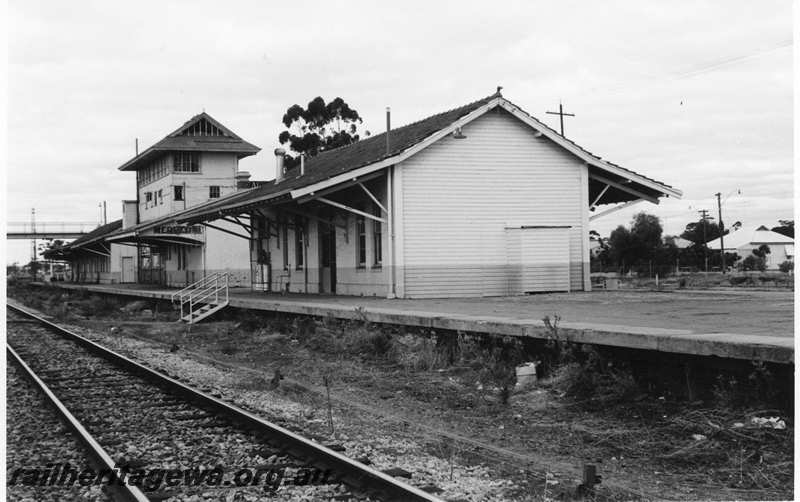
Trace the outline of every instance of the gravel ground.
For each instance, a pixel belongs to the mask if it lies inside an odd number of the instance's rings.
[[[30,384],[16,365],[8,359],[6,374],[7,378],[6,449],[6,461],[7,477],[6,496],[8,501],[50,501],[57,502],[66,500],[83,501],[99,501],[110,500],[99,486],[50,486],[44,487],[23,485],[24,477],[18,475],[16,483],[12,484],[16,469],[47,469],[47,465],[68,463],[79,472],[90,467],[82,446],[74,440],[70,432],[62,423],[46,402],[37,389]]]
[[[58,316],[82,325],[75,329],[119,351],[218,393],[226,399],[321,442],[337,442],[351,458],[367,458],[379,469],[402,467],[411,473],[410,483],[422,487],[431,484],[443,490],[439,496],[449,500],[542,500],[546,487],[548,499],[569,498],[579,481],[581,461],[596,463],[603,478],[595,500],[671,499],[674,500],[791,499],[793,417],[764,407],[715,409],[715,402],[683,403],[657,396],[598,409],[597,405],[560,397],[546,382],[523,393],[516,393],[508,406],[499,406],[488,392],[474,386],[476,376],[465,365],[432,371],[410,371],[394,363],[318,344],[327,331],[339,332],[324,321],[317,322],[317,335],[308,335],[303,323],[288,324],[281,319],[250,319],[244,314],[227,321],[206,322],[189,327],[172,322],[153,322],[155,318],[120,311],[119,306],[97,315],[86,307],[100,303],[95,298],[81,299],[81,306]],[[787,419],[787,430],[735,430],[736,422],[749,422],[749,415],[779,413]],[[332,393],[335,434],[329,434],[323,375],[333,375]],[[287,377],[276,390],[270,386],[271,371],[278,367]],[[745,465],[742,477],[740,457],[763,459],[763,464]],[[42,307],[56,312],[63,298]],[[697,442],[692,434],[701,434],[709,439]],[[172,321],[168,312],[158,318],[160,321]]]
[[[290,483],[301,471],[303,463],[283,455],[251,434],[242,432],[225,421],[181,400],[93,355],[33,324],[11,323],[8,327],[8,341],[117,462],[117,465],[130,465],[148,470],[161,469],[212,469],[216,466],[222,466],[224,483],[217,487],[204,482],[195,487],[184,484],[168,488],[160,481],[158,471],[145,477],[143,490],[160,500],[176,501],[219,500],[262,500],[265,496],[272,500],[327,500],[335,497],[341,500],[356,500],[365,498],[351,495],[348,488],[338,483],[298,486]],[[240,469],[266,469],[275,464],[286,465],[284,481],[278,490],[265,493],[264,485],[233,488],[234,473]],[[16,431],[11,430],[9,436],[17,437]],[[39,500],[39,490],[33,490]]]

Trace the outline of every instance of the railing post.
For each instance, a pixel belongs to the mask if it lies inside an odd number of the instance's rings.
[[[225,276],[225,298],[227,304],[229,301],[229,276],[227,273]]]
[[[215,304],[219,304],[219,298],[218,291],[219,293],[218,281],[218,277],[215,277],[214,283],[215,303]]]

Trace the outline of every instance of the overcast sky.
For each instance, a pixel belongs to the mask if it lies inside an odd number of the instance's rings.
[[[562,103],[576,117],[566,119],[566,136],[610,161],[683,190],[683,200],[665,199],[657,206],[645,203],[596,221],[592,226],[604,235],[642,209],[660,216],[668,234],[679,233],[701,208],[716,211],[714,193],[732,194],[723,205],[725,222],[772,225],[793,217],[792,128],[793,124],[792,7],[790,0],[686,2],[645,1],[567,2],[282,2],[116,2],[11,0],[8,14],[9,44],[7,220],[29,222],[31,206],[36,208],[38,221],[98,221],[100,201],[108,201],[109,221],[121,217],[121,200],[135,198],[135,177],[116,168],[134,155],[134,137],[144,149],[203,109],[263,151],[239,164],[257,179],[273,178],[273,150],[286,108],[319,95],[328,100],[339,95],[364,116],[366,129],[382,132],[385,106],[392,106],[392,123],[398,126],[491,94],[501,84],[504,96],[556,129],[558,118],[544,113]],[[30,258],[30,244],[11,240],[7,260],[25,262]]]

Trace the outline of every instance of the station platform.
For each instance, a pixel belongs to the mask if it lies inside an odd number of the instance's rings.
[[[244,288],[230,288],[230,307],[347,319],[366,319],[370,322],[511,336],[546,338],[553,336],[542,319],[560,316],[556,334],[559,339],[574,342],[682,354],[794,364],[794,292],[785,290],[765,291],[732,290],[728,291],[604,291],[542,294],[507,297],[418,300],[359,297],[266,293]],[[55,287],[129,296],[169,300],[177,290],[134,284],[112,285],[94,285],[63,283],[50,283]]]

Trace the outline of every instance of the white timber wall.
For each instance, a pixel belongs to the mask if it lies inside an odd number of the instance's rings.
[[[134,281],[136,276],[137,258],[137,250],[135,246],[110,243],[108,246],[110,250],[110,283],[122,283],[122,274],[123,258],[130,258],[134,266]]]
[[[536,138],[532,129],[504,111],[494,110],[463,127],[464,140],[448,136],[401,163],[401,186],[398,190],[402,221],[398,228],[402,234],[399,248],[402,253],[402,294],[408,298],[491,296],[515,294],[512,282],[513,267],[508,264],[506,230],[508,225],[541,226],[568,226],[568,244],[562,252],[568,256],[570,290],[584,290],[584,266],[588,237],[584,213],[588,204],[585,200],[586,167],[580,160],[543,138]]]
[[[210,186],[220,186],[220,197],[230,194],[236,190],[236,183],[235,178],[238,167],[238,159],[234,153],[201,152],[199,156],[199,172],[195,173],[173,172],[173,160],[172,155],[167,155],[168,169],[166,175],[143,186],[138,188],[139,198],[140,222],[144,222],[170,214],[211,200],[210,195]],[[184,200],[174,200],[174,186],[184,186]],[[152,195],[152,200],[148,203],[145,196],[149,191]]]

